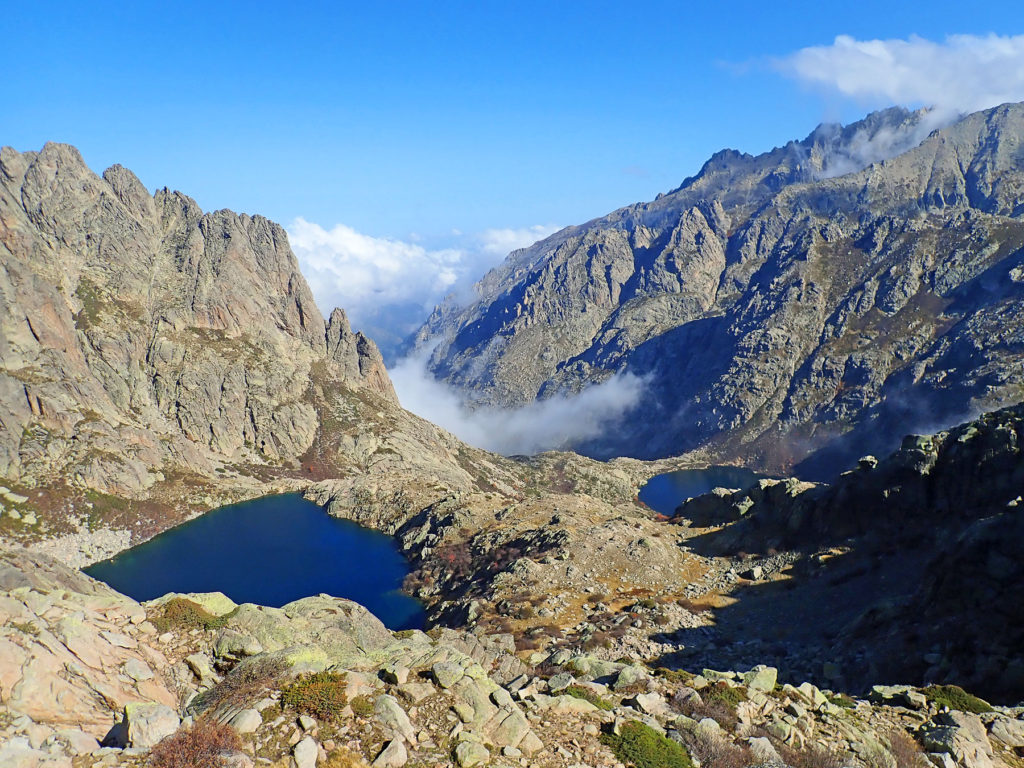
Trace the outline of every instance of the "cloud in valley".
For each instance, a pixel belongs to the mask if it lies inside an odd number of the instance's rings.
[[[629,373],[621,373],[574,396],[557,396],[513,409],[486,407],[471,409],[465,406],[456,392],[430,375],[426,369],[428,350],[399,361],[389,372],[403,407],[447,429],[471,445],[504,454],[532,454],[546,450],[566,448],[599,435],[639,403],[646,385],[645,380]]]
[[[475,235],[467,235],[455,230],[444,248],[429,248],[418,242],[369,236],[341,223],[329,229],[299,217],[288,228],[289,240],[321,311],[326,314],[336,306],[346,310],[354,327],[368,332],[386,353],[393,352],[404,337],[418,328],[434,306],[450,293],[465,295],[470,286],[512,250],[524,247],[555,232],[559,227],[541,225],[518,229],[489,229]]]
[[[807,47],[772,62],[779,71],[799,81],[865,104],[897,104],[933,106],[963,112],[970,112],[1024,99],[1024,35],[1008,36],[991,34],[986,36],[952,35],[940,43],[912,35],[909,39],[858,40],[846,35],[837,36],[831,45]]]

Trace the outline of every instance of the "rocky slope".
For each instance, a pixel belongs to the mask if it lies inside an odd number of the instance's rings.
[[[343,310],[335,309],[326,321],[317,309],[281,227],[261,217],[222,211],[203,213],[189,197],[163,189],[151,196],[130,171],[114,165],[100,177],[89,170],[73,147],[48,143],[41,152],[0,151],[0,478],[0,538],[39,542],[71,563],[95,560],[219,503],[328,478],[345,478],[349,488],[367,488],[370,495],[400,488],[412,505],[476,487],[485,474],[492,488],[511,493],[522,473],[513,464],[477,451],[401,409],[373,341],[351,330]]]
[[[1024,353],[1024,146],[1024,105],[1010,104],[966,117],[892,158],[841,176],[874,141],[913,144],[927,115],[894,108],[847,127],[822,126],[805,139],[756,157],[727,150],[713,156],[698,174],[653,202],[629,206],[516,252],[477,284],[478,300],[468,306],[441,305],[417,336],[420,347],[434,346],[429,365],[435,375],[461,388],[471,400],[515,406],[557,392],[574,392],[626,369],[649,380],[643,411],[584,449],[602,455],[668,456],[704,446],[724,458],[742,458],[776,470],[826,448],[818,467],[826,477],[840,459],[892,448],[904,432],[941,426],[1024,397],[1019,374]]]
[[[512,654],[512,636],[448,631],[391,633],[358,604],[325,596],[306,598],[277,609],[248,604],[237,606],[219,594],[170,595],[143,606],[45,557],[0,549],[0,763],[16,768],[140,765],[171,754],[177,761],[162,765],[193,765],[188,756],[218,733],[212,764],[250,768],[258,764],[293,768],[426,765],[555,767],[684,764],[643,762],[637,744],[639,733],[649,746],[666,736],[706,764],[840,765],[905,768],[921,765],[925,749],[934,765],[985,768],[1017,765],[1024,738],[1021,708],[991,708],[975,699],[900,686],[875,688],[870,700],[855,700],[811,685],[776,685],[776,670],[763,666],[742,672],[704,670],[698,674],[650,670],[639,661],[609,662],[579,653],[539,654],[542,665],[531,667]]]
[[[934,435],[906,437],[900,450],[881,460],[868,456],[828,485],[795,480],[763,480],[750,489],[723,490],[682,503],[675,519],[692,531],[686,545],[705,556],[732,556],[739,577],[732,604],[718,603],[711,633],[681,632],[677,640],[690,649],[668,654],[687,664],[699,659],[740,663],[750,658],[780,665],[788,674],[862,690],[878,679],[940,683],[955,682],[987,696],[1016,702],[1024,691],[1024,593],[1024,564],[1019,545],[1024,532],[1024,406],[1015,406]]]

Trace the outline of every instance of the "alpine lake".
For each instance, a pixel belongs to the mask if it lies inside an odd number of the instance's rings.
[[[717,487],[745,489],[757,482],[763,476],[742,467],[726,466],[714,466],[705,468],[679,470],[654,476],[641,489],[638,495],[639,500],[656,512],[671,517],[679,505],[689,498],[708,493]]]
[[[323,593],[352,600],[366,607],[392,630],[422,628],[426,616],[420,603],[399,590],[410,568],[391,537],[327,514],[324,509],[296,494],[280,494],[218,508],[113,557],[84,569],[86,573],[136,600],[145,601],[173,592],[222,592],[237,603],[252,603],[275,607],[305,597]]]

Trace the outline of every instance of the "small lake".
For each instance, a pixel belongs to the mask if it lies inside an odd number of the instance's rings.
[[[425,616],[420,602],[399,591],[409,568],[392,537],[328,515],[322,508],[296,494],[281,494],[216,509],[112,558],[84,569],[86,573],[140,602],[172,592],[222,592],[238,603],[248,602],[277,607],[300,598],[323,593],[356,601],[371,611],[392,630],[422,628]]]
[[[638,495],[638,499],[656,512],[669,516],[673,515],[677,506],[687,499],[707,493],[717,487],[744,489],[752,485],[763,476],[745,468],[729,466],[718,466],[699,469],[687,469],[670,472],[653,477],[641,489]]]

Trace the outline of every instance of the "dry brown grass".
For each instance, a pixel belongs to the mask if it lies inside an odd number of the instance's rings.
[[[922,756],[922,750],[916,741],[907,733],[901,730],[893,729],[888,735],[890,751],[896,762],[896,768],[917,768],[920,764],[920,760]]]
[[[844,754],[838,750],[828,749],[819,745],[809,745],[803,749],[799,749],[782,744],[776,747],[785,764],[791,768],[842,768],[845,762]]]
[[[225,764],[225,754],[242,748],[242,743],[236,731],[232,727],[202,717],[190,727],[183,729],[164,739],[151,750],[147,765],[151,768],[222,768]]]
[[[195,703],[196,708],[209,713],[216,719],[221,720],[231,716],[239,710],[250,706],[279,685],[284,677],[287,667],[286,663],[278,659],[257,657],[240,663],[213,688],[200,694]]]

